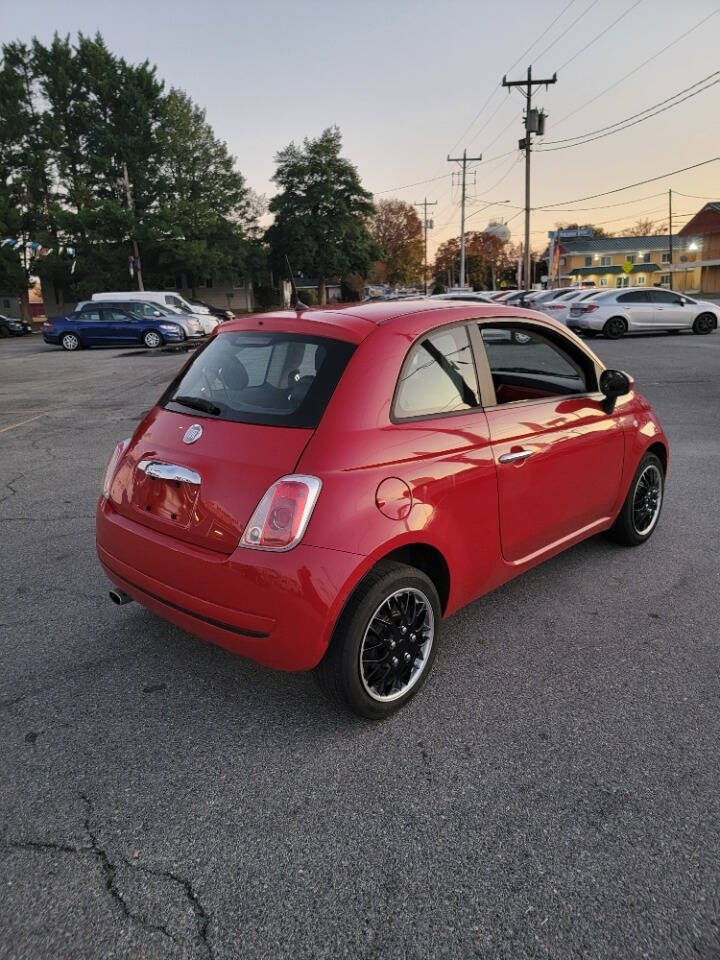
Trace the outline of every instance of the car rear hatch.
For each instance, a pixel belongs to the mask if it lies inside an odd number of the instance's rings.
[[[136,432],[110,487],[110,503],[119,514],[172,537],[222,553],[230,553],[237,547],[246,523],[270,486],[279,478],[293,472],[355,347],[350,343],[303,333],[230,331],[216,334],[175,380]]]
[[[313,430],[219,421],[155,408],[127,450],[110,491],[110,502],[121,515],[169,536],[223,553],[230,553],[236,548],[248,519],[270,485],[281,476],[292,472]],[[199,433],[199,438],[190,444],[184,440]]]

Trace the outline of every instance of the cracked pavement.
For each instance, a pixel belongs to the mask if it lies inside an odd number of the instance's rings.
[[[128,435],[184,359],[180,355],[102,349],[70,354],[43,345],[38,336],[0,342],[0,429],[37,417],[0,435],[0,718],[2,722],[0,796],[1,960],[343,958],[358,960],[466,958],[717,959],[720,955],[720,684],[719,588],[720,338],[678,335],[593,343],[606,363],[630,371],[657,408],[672,443],[671,471],[661,526],[646,547],[629,552],[598,538],[581,545],[477,602],[446,622],[434,675],[411,707],[385,723],[370,726],[340,714],[322,700],[309,676],[272,673],[186,635],[136,605],[114,608],[94,553],[94,505],[115,441]]]

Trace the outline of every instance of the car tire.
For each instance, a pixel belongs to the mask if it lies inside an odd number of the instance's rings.
[[[382,561],[366,575],[351,596],[337,623],[327,651],[314,672],[319,686],[329,698],[363,718],[377,720],[389,716],[407,703],[423,686],[431,670],[437,651],[438,631],[442,614],[437,590],[428,576],[417,568],[391,561]]]
[[[692,330],[694,334],[701,335],[711,334],[716,329],[717,321],[714,315],[710,313],[703,313],[698,316],[693,323]]]
[[[155,349],[163,345],[164,340],[161,334],[153,330],[147,330],[143,336],[143,342],[146,347],[150,349]]]
[[[648,452],[642,458],[634,476],[627,496],[613,526],[609,532],[611,539],[624,546],[637,546],[647,541],[657,527],[664,497],[665,472],[661,461],[656,454]]]
[[[603,335],[607,338],[613,340],[619,339],[626,333],[628,328],[627,323],[622,317],[611,317],[606,322],[603,328]]]
[[[76,334],[67,332],[61,336],[60,343],[64,350],[72,352],[80,349],[81,345],[80,339]]]

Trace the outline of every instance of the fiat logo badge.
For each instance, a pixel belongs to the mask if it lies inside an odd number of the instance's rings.
[[[183,442],[186,444],[191,444],[197,441],[202,436],[203,430],[202,426],[197,423],[193,423],[186,431],[183,438]]]

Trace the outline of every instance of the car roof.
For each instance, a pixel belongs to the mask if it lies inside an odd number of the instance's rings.
[[[311,308],[305,310],[276,311],[248,316],[223,323],[217,336],[228,332],[254,330],[260,327],[269,332],[290,332],[329,337],[359,343],[377,328],[404,318],[424,314],[432,314],[428,327],[466,320],[524,319],[555,327],[567,334],[567,326],[535,311],[479,301],[463,301],[418,299],[396,302],[360,303],[337,309]]]

